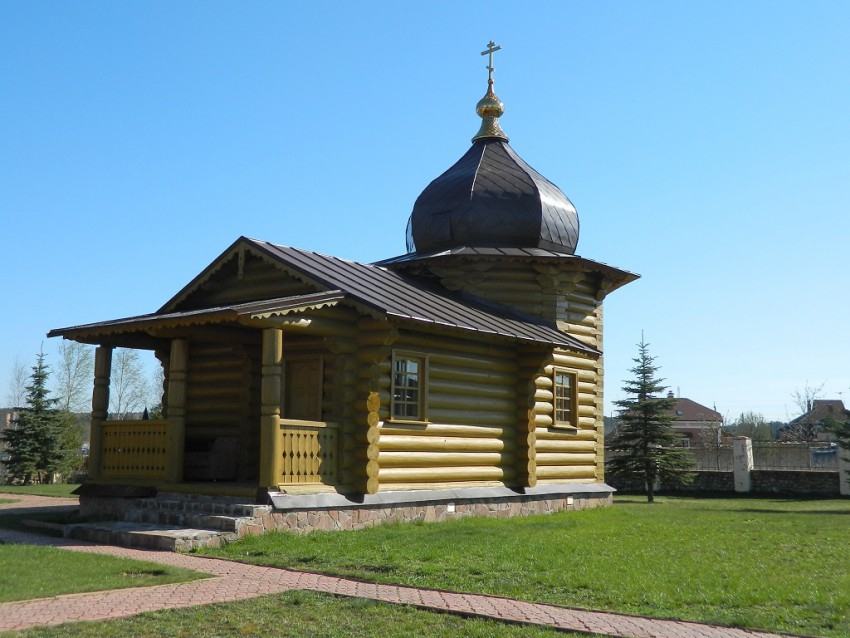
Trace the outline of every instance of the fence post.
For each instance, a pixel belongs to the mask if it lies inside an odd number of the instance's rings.
[[[740,493],[748,493],[751,489],[751,473],[754,464],[753,459],[752,442],[750,437],[733,437],[733,468],[735,492]]]
[[[850,449],[846,449],[843,447],[839,447],[837,451],[838,457],[837,463],[838,465],[840,488],[840,494],[843,496],[850,496]]]

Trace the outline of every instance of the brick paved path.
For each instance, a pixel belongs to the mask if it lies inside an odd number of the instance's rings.
[[[683,622],[580,610],[495,597],[372,583],[293,570],[247,565],[229,561],[180,554],[97,545],[81,541],[53,538],[0,529],[0,541],[55,546],[70,550],[138,559],[190,569],[212,575],[208,578],[188,583],[60,596],[51,598],[0,604],[0,632],[42,625],[55,625],[68,622],[100,620],[129,616],[144,612],[239,600],[296,589],[305,589],[345,596],[360,597],[432,610],[554,627],[564,630],[633,638],[764,638],[780,636],[776,634]],[[42,504],[28,498],[29,508]]]

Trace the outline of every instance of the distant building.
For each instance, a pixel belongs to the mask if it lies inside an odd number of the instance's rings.
[[[671,390],[668,394],[668,399],[674,399],[675,403],[669,412],[673,417],[673,431],[681,436],[681,444],[687,447],[704,443],[702,434],[708,430],[720,428],[723,424],[723,417],[715,410],[687,398],[675,397]]]
[[[825,429],[829,421],[843,422],[848,419],[847,411],[841,399],[816,399],[810,402],[808,411],[789,422],[788,426],[780,432],[781,438],[790,439],[822,440],[829,441],[835,440],[835,435]]]

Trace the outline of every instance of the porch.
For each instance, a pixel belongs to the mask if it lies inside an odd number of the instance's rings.
[[[220,437],[212,439],[208,450],[191,449],[187,451],[184,441],[182,458],[171,447],[170,425],[167,419],[104,422],[92,425],[92,443],[89,459],[89,479],[96,483],[115,483],[152,487],[159,491],[240,496],[254,496],[258,487],[276,488],[287,493],[317,492],[333,488],[338,482],[338,425],[334,423],[280,419],[272,447],[274,458],[270,459],[271,482],[268,486],[238,480],[235,465],[237,437]]]

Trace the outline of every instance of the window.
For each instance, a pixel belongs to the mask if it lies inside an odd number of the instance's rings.
[[[577,377],[576,373],[561,369],[555,369],[554,374],[554,426],[577,428]]]
[[[427,360],[425,356],[406,353],[393,353],[392,364],[392,404],[391,413],[394,420],[425,421],[424,396],[426,390],[427,374]]]

